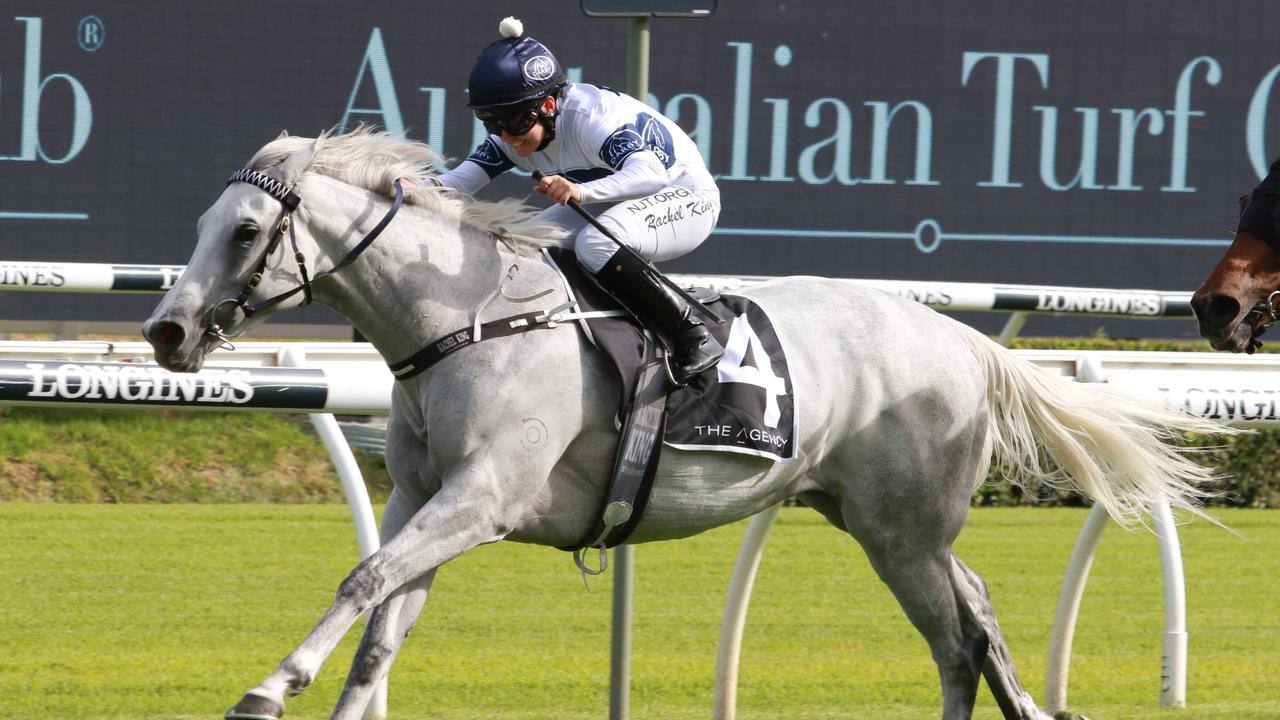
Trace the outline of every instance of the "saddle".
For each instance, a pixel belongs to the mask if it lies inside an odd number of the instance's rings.
[[[679,449],[716,450],[744,453],[786,463],[795,458],[796,417],[789,372],[781,344],[764,310],[746,297],[723,295],[704,287],[688,290],[717,319],[703,321],[727,351],[718,366],[702,373],[684,386],[675,386],[666,368],[664,352],[657,340],[622,308],[581,270],[572,251],[547,249],[548,258],[561,273],[576,307],[575,316],[588,339],[609,358],[617,372],[621,390],[616,418],[621,434],[610,484],[591,528],[576,544],[559,548],[572,552],[585,572],[580,553],[587,548],[599,548],[602,558],[599,571],[604,569],[603,550],[624,543],[639,522],[650,494],[663,443]]]

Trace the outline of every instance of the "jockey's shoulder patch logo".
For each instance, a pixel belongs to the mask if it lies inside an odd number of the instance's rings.
[[[638,114],[634,123],[629,123],[618,128],[606,139],[599,152],[600,159],[617,171],[629,155],[642,150],[651,150],[656,154],[665,168],[670,168],[674,163],[674,142],[670,133],[662,123],[649,114],[643,112]]]
[[[488,137],[476,148],[467,159],[481,166],[491,179],[515,166],[514,162],[509,159],[499,148],[493,137]]]
[[[473,152],[469,158],[471,160],[485,166],[497,166],[501,165],[505,162],[509,162],[506,157],[497,146],[492,138],[486,138]]]
[[[643,142],[641,137],[632,126],[628,125],[618,129],[606,140],[600,151],[599,155],[606,164],[616,170],[620,168],[625,159],[635,152],[643,148]]]

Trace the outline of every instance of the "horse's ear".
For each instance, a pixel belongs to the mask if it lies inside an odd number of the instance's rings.
[[[282,183],[288,187],[295,185],[299,177],[304,173],[311,163],[316,152],[318,143],[313,141],[303,148],[293,153],[283,162],[269,169],[266,174]]]

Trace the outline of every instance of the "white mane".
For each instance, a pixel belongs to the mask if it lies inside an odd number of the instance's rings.
[[[316,151],[308,170],[381,195],[391,196],[394,179],[403,178],[414,180],[417,186],[405,191],[405,202],[440,213],[458,216],[465,222],[486,231],[503,234],[537,246],[554,244],[567,234],[559,225],[533,220],[539,210],[516,199],[484,201],[435,185],[431,180],[445,164],[442,156],[425,144],[361,125],[347,134],[335,135],[325,132],[315,139],[284,134],[260,148],[246,167],[264,171],[283,162],[294,153],[316,143]]]

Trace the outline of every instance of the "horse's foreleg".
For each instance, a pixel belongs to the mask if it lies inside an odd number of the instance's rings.
[[[324,662],[358,617],[366,610],[384,598],[386,583],[377,562],[385,547],[359,565],[340,585],[336,599],[318,624],[300,646],[284,658],[275,671],[243,697],[225,716],[230,720],[268,720],[283,716],[285,697],[299,694],[312,683]]]
[[[433,569],[423,576],[403,586],[373,611],[354,659],[343,691],[332,716],[332,720],[358,720],[363,717],[380,681],[387,675],[399,650],[425,604],[436,571]]]
[[[382,603],[396,590],[468,550],[482,544],[499,540],[510,531],[512,508],[502,502],[504,494],[499,483],[492,473],[475,468],[462,470],[445,482],[441,491],[417,513],[395,538],[357,566],[339,587],[335,600],[315,628],[297,648],[284,658],[276,670],[242,699],[228,714],[228,719],[261,720],[282,716],[285,696],[300,694],[314,679],[325,661],[351,626],[362,613]]]
[[[436,573],[434,569],[401,587],[371,613],[360,645],[356,652],[344,689],[332,718],[363,718],[380,681],[386,677],[400,648],[423,609]],[[388,542],[397,535],[420,507],[398,488],[392,494],[384,511],[381,533],[383,543]]]
[[[1000,630],[985,582],[959,559],[952,555],[953,573],[957,591],[984,629],[988,638],[987,656],[983,668],[983,674],[992,693],[1006,720],[1049,720],[1050,716],[1043,711],[1021,685],[1012,661],[1011,655]]]

